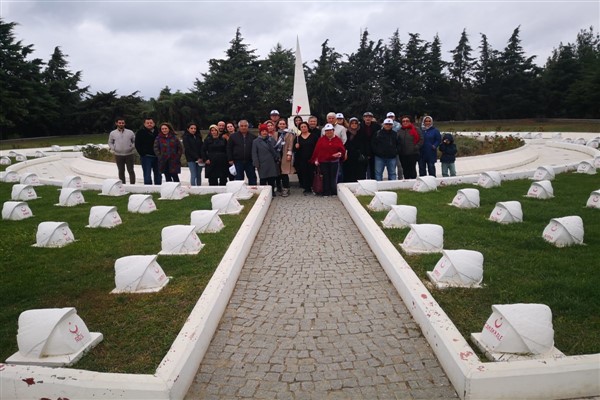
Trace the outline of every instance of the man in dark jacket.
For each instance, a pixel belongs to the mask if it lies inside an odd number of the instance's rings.
[[[381,129],[381,125],[374,121],[373,113],[367,111],[363,115],[363,122],[360,127],[358,132],[363,135],[367,137],[368,142],[371,143],[373,136]],[[368,154],[367,179],[374,179],[375,177],[374,158],[372,154]]]
[[[236,173],[235,180],[244,180],[246,175],[249,185],[257,185],[257,178],[255,168],[252,161],[252,142],[258,137],[248,131],[249,125],[248,120],[240,120],[238,124],[238,131],[232,134],[229,138],[227,145],[227,156],[230,165],[235,165]]]
[[[392,130],[393,124],[393,120],[389,119],[384,119],[383,128],[376,133],[372,138],[371,145],[372,152],[374,156],[375,178],[378,181],[383,181],[383,170],[387,168],[388,180],[396,180],[396,158],[399,152],[398,135]]]
[[[162,181],[162,177],[158,167],[158,159],[154,152],[154,142],[159,132],[157,126],[156,128],[154,119],[149,117],[144,119],[144,127],[137,131],[135,138],[135,147],[140,157],[144,180],[144,185],[152,185],[152,173],[154,176],[154,185],[161,185]]]

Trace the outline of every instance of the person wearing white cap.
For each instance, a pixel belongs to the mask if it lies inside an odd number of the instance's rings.
[[[386,118],[383,123],[383,127],[373,136],[371,144],[372,151],[375,158],[375,178],[378,182],[383,180],[383,172],[386,168],[388,176],[388,180],[396,180],[396,161],[399,150],[398,134],[392,130],[393,120],[389,118]]]
[[[270,119],[273,123],[275,127],[279,126],[277,124],[280,119],[280,115],[278,111],[278,110],[273,109],[275,110],[271,110],[270,115]]]
[[[394,130],[397,134],[401,128],[401,124],[396,119],[395,113],[393,112],[389,112],[386,114],[386,118],[392,119],[393,123],[392,130]]]
[[[328,123],[323,128],[325,135],[320,137],[315,147],[310,161],[319,168],[323,178],[323,191],[322,195],[325,197],[332,195],[337,195],[337,177],[341,162],[346,159],[346,150],[340,138],[335,135],[333,124]]]

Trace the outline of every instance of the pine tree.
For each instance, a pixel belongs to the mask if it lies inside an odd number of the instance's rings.
[[[264,89],[258,84],[263,81],[261,77],[262,71],[260,62],[255,54],[255,50],[249,50],[247,44],[243,43],[243,39],[239,27],[236,31],[235,38],[230,41],[231,46],[226,52],[227,59],[209,59],[209,72],[202,74],[203,81],[197,79],[194,85],[196,94],[203,102],[206,108],[206,116],[209,121],[247,119],[252,123],[258,122],[265,112],[257,108],[258,102]]]
[[[452,99],[456,106],[456,113],[455,118],[459,120],[468,119],[472,116],[472,103],[471,96],[472,78],[474,59],[471,55],[472,48],[469,43],[468,36],[464,28],[456,48],[450,51],[452,55],[452,61],[449,65]]]
[[[314,61],[316,65],[307,80],[307,88],[311,105],[311,109],[314,115],[318,116],[319,120],[323,121],[327,113],[341,108],[343,106],[341,98],[342,89],[338,84],[337,77],[340,66],[340,54],[328,46],[328,39],[321,44],[322,51],[319,59]]]
[[[369,110],[380,114],[384,114],[393,110],[396,114],[400,113],[402,100],[405,98],[407,77],[405,73],[405,62],[403,54],[404,47],[400,40],[398,28],[396,29],[383,51],[382,71],[381,72],[382,104],[381,109]]]
[[[295,60],[295,56],[291,49],[284,49],[280,43],[278,43],[270,52],[267,57],[262,63],[263,72],[261,86],[263,89],[260,99],[260,108],[263,112],[261,116],[262,119],[268,119],[268,114],[271,109],[276,109],[283,115],[291,111]]]
[[[448,95],[448,82],[444,73],[447,63],[442,60],[441,55],[441,42],[438,35],[436,34],[427,54],[424,72],[424,94],[426,101],[425,109],[423,111],[430,115],[435,113],[437,118],[447,119],[451,114],[449,102],[446,100]]]

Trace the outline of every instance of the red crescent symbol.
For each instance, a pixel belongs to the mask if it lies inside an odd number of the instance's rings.
[[[75,325],[75,330],[73,331],[69,329],[69,333],[70,332],[74,334],[78,334],[78,330],[79,330],[77,325]],[[70,322],[69,324],[71,324]]]
[[[502,211],[500,210],[499,209],[496,213],[496,215],[501,215]]]
[[[598,202],[600,199],[600,197],[596,196],[597,197],[594,197],[592,201],[594,202]]]
[[[535,187],[531,190],[535,193],[536,193],[538,189],[539,188]]]
[[[154,270],[154,272],[158,274],[159,272],[160,274],[160,270],[159,267],[155,267]]]
[[[495,328],[500,328],[502,326],[503,322],[502,322],[502,318],[500,318],[501,323],[500,321],[500,323],[498,323],[498,319],[495,320],[494,323]]]
[[[551,231],[556,231],[558,227],[555,223],[551,228]]]

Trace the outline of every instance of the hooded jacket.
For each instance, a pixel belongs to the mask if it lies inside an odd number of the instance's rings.
[[[439,145],[439,149],[441,153],[440,161],[443,163],[454,163],[456,159],[457,149],[456,144],[455,146],[453,135],[446,133],[443,137],[441,144]],[[445,142],[448,141],[448,143]]]
[[[423,144],[420,150],[422,155],[426,155],[433,156],[433,160],[435,160],[437,153],[437,149],[441,142],[441,135],[438,129],[434,127],[432,117],[428,116],[426,118],[430,118],[432,123],[428,129],[423,126],[422,130]]]

